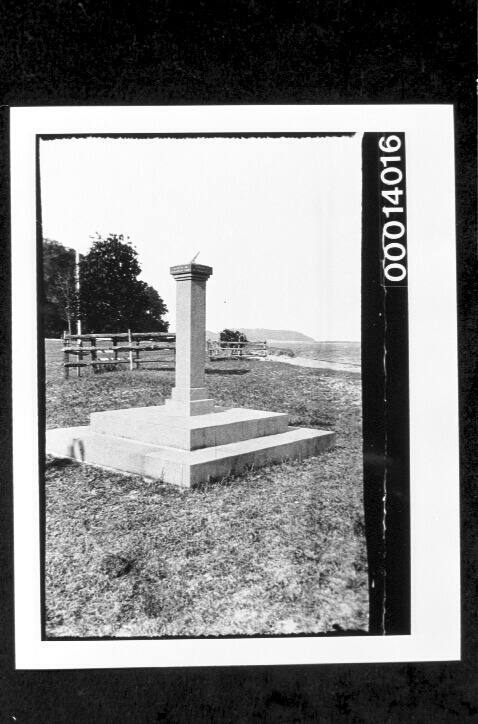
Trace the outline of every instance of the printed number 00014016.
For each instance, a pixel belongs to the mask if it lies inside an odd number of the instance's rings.
[[[401,168],[403,157],[396,154],[402,148],[402,142],[399,136],[395,135],[381,136],[379,143],[379,149],[385,154],[395,154],[395,155],[382,155],[379,160],[383,167],[380,174],[380,179],[382,186],[381,195],[383,200],[387,202],[388,206],[382,206],[382,214],[387,220],[383,223],[382,232],[382,245],[384,256],[383,266],[385,280],[393,283],[401,282],[406,278],[407,270],[405,262],[406,248],[404,241],[398,241],[405,236],[404,211],[404,203],[403,172]]]

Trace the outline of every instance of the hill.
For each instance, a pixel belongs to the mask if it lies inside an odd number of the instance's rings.
[[[249,341],[261,341],[302,342],[315,342],[316,340],[297,331],[285,330],[276,330],[260,328],[253,329],[245,328],[239,328],[242,333],[244,333]],[[216,340],[219,338],[219,334],[208,330],[206,334],[207,339]]]
[[[240,331],[243,332],[250,341],[283,341],[306,342],[315,342],[316,340],[300,332],[289,330],[276,330],[259,328],[255,329],[249,329],[241,328]]]

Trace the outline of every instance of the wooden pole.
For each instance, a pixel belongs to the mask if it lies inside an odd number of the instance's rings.
[[[79,265],[80,259],[79,252],[80,251],[76,250],[75,257],[75,285],[77,296],[77,335],[82,335],[82,327],[81,323],[79,307],[80,291],[80,284]],[[77,365],[77,377],[80,377],[81,373],[81,367]],[[78,338],[77,343],[78,347],[82,348],[82,340]],[[82,359],[82,354],[80,351],[77,361],[81,363]]]
[[[136,369],[138,370],[140,366],[140,340],[138,337],[136,340],[136,345],[137,349],[135,351]]]
[[[67,379],[69,378],[69,367],[67,366],[69,362],[69,352],[64,352],[63,354],[64,374],[64,378]],[[63,333],[63,347],[69,347],[69,343],[67,346],[67,335],[65,330]]]
[[[81,377],[81,364],[77,364],[77,377]],[[81,363],[83,358],[82,352],[80,351],[78,355],[78,363]],[[83,342],[80,338],[78,341],[78,347],[81,349],[83,345]]]
[[[75,285],[77,297],[77,325],[76,323],[77,331],[77,335],[82,335],[82,326],[80,316],[79,304],[80,296],[80,255],[78,250],[76,250],[75,257]]]
[[[132,330],[128,329],[128,336],[129,356],[129,365],[130,371],[133,371],[133,359],[132,340],[131,331]]]
[[[95,348],[91,350],[91,364],[93,367],[94,361],[95,363],[97,359],[96,344],[96,339],[94,338],[90,338],[90,344],[91,348]]]

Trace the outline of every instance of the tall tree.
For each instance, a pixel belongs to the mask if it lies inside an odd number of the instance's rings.
[[[168,331],[169,323],[164,321],[162,318],[168,311],[167,307],[157,291],[152,286],[145,284],[144,291],[147,301],[147,305],[142,314],[139,315],[134,326],[135,331],[141,332],[154,331]],[[159,329],[158,325],[162,326]]]
[[[84,330],[91,332],[109,332],[130,330],[137,331],[167,331],[169,324],[163,318],[167,308],[157,291],[137,278],[141,271],[137,258],[137,253],[129,241],[124,241],[123,235],[112,234],[104,239],[98,236],[87,255],[80,262],[80,311]]]
[[[77,314],[77,297],[75,287],[75,249],[68,248],[56,241],[48,239],[43,239],[43,286],[41,300],[44,333],[45,337],[58,337],[67,328],[70,334],[73,330],[73,324]]]

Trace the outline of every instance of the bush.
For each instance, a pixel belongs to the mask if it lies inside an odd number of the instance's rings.
[[[295,357],[295,353],[292,350],[288,349],[277,348],[273,348],[270,350],[270,354],[272,354],[276,356],[282,356]]]
[[[239,343],[247,343],[248,341],[246,335],[242,333],[238,330],[232,330],[226,328],[220,332],[219,339],[221,343],[229,343],[227,344],[221,344],[221,347],[241,347],[244,345]],[[233,345],[231,343],[237,343],[239,344]]]

